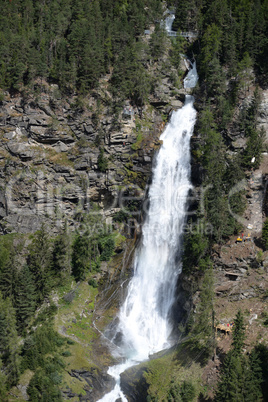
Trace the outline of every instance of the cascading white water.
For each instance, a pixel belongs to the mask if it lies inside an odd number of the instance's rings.
[[[196,85],[198,80],[198,76],[196,66],[196,62],[193,63],[193,64],[189,61],[191,65],[191,68],[188,73],[184,80],[184,88],[194,88]]]
[[[170,319],[171,308],[175,301],[175,290],[178,277],[181,271],[180,257],[182,240],[183,226],[185,222],[187,207],[187,195],[191,187],[190,178],[190,139],[193,131],[196,118],[196,112],[193,106],[194,99],[191,95],[186,95],[185,105],[180,109],[172,113],[171,119],[160,138],[163,143],[157,155],[153,172],[152,183],[149,190],[149,207],[143,227],[141,243],[135,257],[134,270],[134,275],[129,284],[127,297],[120,311],[119,316],[118,332],[122,335],[121,349],[120,353],[125,359],[124,363],[111,367],[107,372],[116,379],[116,387],[99,401],[106,402],[114,402],[121,398],[123,402],[127,401],[120,388],[120,374],[128,368],[148,358],[152,354],[171,346],[173,342],[170,338],[173,328]],[[194,86],[198,78],[196,68],[189,72],[195,76],[187,82],[187,87]]]
[[[172,25],[175,18],[175,15],[174,14],[170,14],[165,20],[165,28],[167,32],[171,32],[172,30]]]

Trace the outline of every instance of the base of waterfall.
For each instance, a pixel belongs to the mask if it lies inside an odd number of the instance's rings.
[[[148,386],[143,376],[143,374],[147,371],[148,363],[152,360],[159,359],[174,352],[177,345],[175,346],[171,346],[170,348],[162,350],[150,356],[146,359],[142,361],[132,360],[127,360],[124,362],[117,365],[113,366],[108,369],[107,374],[114,378],[116,383],[114,389],[103,397],[101,400],[103,402],[114,402],[118,401],[123,402],[127,402],[130,400],[134,401],[139,400],[139,402],[146,401],[147,390]]]

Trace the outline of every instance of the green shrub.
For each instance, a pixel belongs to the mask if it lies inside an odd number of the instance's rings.
[[[23,370],[28,368],[35,371],[38,367],[43,367],[45,364],[46,357],[45,359],[46,354],[56,352],[58,348],[64,344],[64,339],[53,329],[52,324],[44,324],[38,327],[35,332],[26,338],[23,346],[22,355],[23,358],[22,363],[22,368]]]
[[[61,394],[60,390],[58,386],[61,382],[62,378],[58,371],[61,371],[62,367],[55,360],[50,358],[47,361],[44,367],[37,369],[34,375],[31,379],[28,387],[27,392],[29,396],[29,400],[35,402],[59,402],[63,400]]]
[[[131,217],[130,213],[127,212],[123,210],[119,210],[121,211],[116,212],[114,216],[113,217],[113,221],[116,222],[122,223],[123,222],[127,222],[127,220]]]
[[[62,356],[67,357],[71,356],[72,355],[70,351],[68,350],[62,352]]]
[[[95,278],[91,278],[90,280],[89,278],[88,284],[94,288],[97,288],[98,286],[98,284]]]
[[[193,385],[190,381],[184,381],[181,386],[180,393],[181,398],[182,402],[189,402],[193,400],[195,396],[195,389]]]
[[[112,255],[114,251],[115,245],[114,239],[111,237],[105,237],[100,240],[101,255],[100,258],[101,261],[109,261],[109,260]]]
[[[262,237],[263,247],[266,249],[264,250],[268,250],[268,219],[266,219],[266,221],[264,223],[262,231]]]
[[[98,168],[101,172],[105,173],[108,168],[108,160],[104,155],[104,149],[102,148],[101,147],[100,151],[97,161]]]

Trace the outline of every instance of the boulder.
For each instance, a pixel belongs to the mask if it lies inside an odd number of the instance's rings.
[[[41,110],[47,115],[51,117],[54,115],[53,111],[51,109],[48,105],[47,103],[43,102],[42,103],[40,102],[39,101],[38,105]]]
[[[74,138],[64,130],[63,129],[59,130],[46,129],[48,128],[41,126],[36,126],[32,125],[31,127],[30,125],[30,134],[31,138],[38,142],[46,144],[54,144],[60,141],[64,143],[72,143],[74,142]]]
[[[247,139],[245,138],[238,138],[237,140],[232,142],[232,146],[234,150],[243,149],[245,149],[247,141]]]
[[[32,210],[30,215],[27,214],[24,208],[21,208],[21,212],[22,213],[9,215],[4,218],[3,221],[5,224],[7,232],[11,232],[28,233],[33,233],[37,231],[41,227],[42,219],[40,216],[34,215]]]
[[[171,100],[170,105],[171,103],[172,108],[177,109],[181,108],[183,106],[183,102],[182,102],[179,100],[177,99],[173,99],[175,100]]]
[[[23,160],[31,160],[34,156],[34,151],[29,144],[25,143],[16,143],[12,142],[8,144],[7,147],[11,154],[17,156]]]
[[[150,156],[145,155],[143,158],[144,162],[147,163],[151,163],[151,159],[152,160]]]
[[[51,123],[51,118],[48,116],[44,114],[36,114],[36,110],[35,113],[35,114],[29,116],[28,121],[29,125],[37,125],[46,126],[46,127],[50,125]]]
[[[69,148],[66,144],[61,141],[59,141],[52,147],[58,152],[67,152]]]
[[[120,375],[121,381],[121,387],[124,393],[127,397],[127,400],[131,402],[139,401],[140,402],[147,402],[147,391],[149,386],[144,376],[144,372],[146,372],[146,366],[142,363],[136,366],[135,366],[128,369]]]
[[[85,124],[84,127],[85,134],[93,134],[95,131],[94,127],[90,124],[85,125],[87,124]]]
[[[89,370],[85,369],[75,370],[71,370],[69,373],[71,376],[76,378],[79,380],[84,379],[89,386],[88,388],[85,388],[86,393],[85,397],[79,397],[79,400],[89,401],[96,401],[102,398],[105,394],[109,392],[114,388],[115,384],[115,380],[108,374],[95,367]]]
[[[267,89],[262,91],[262,99],[259,108],[258,124],[259,128],[263,128],[266,134],[266,141],[268,141],[268,91]]]

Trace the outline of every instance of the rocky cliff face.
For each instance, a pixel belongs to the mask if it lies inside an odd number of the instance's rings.
[[[150,104],[140,109],[131,106],[128,100],[116,112],[113,101],[107,89],[108,76],[101,82],[99,90],[82,99],[78,96],[62,97],[56,85],[37,81],[33,94],[25,93],[12,96],[6,92],[0,106],[0,233],[17,232],[27,233],[36,231],[44,220],[55,232],[65,219],[71,228],[75,228],[81,214],[89,212],[93,203],[98,203],[108,224],[113,214],[122,208],[124,196],[131,197],[134,201],[141,200],[150,174],[153,155],[159,144],[158,138],[164,127],[163,115],[167,117],[172,108],[180,107],[184,93],[177,90],[171,82],[168,74],[155,89],[155,93],[151,95]]]

